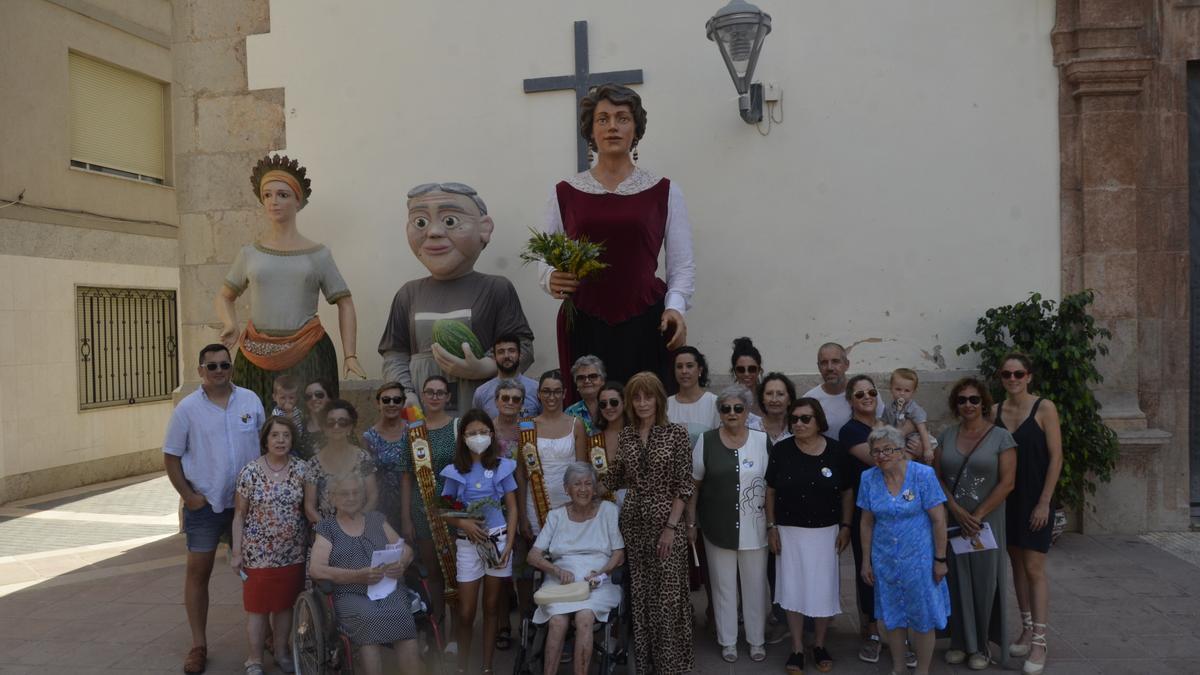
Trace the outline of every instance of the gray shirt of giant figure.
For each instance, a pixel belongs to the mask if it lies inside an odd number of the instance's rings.
[[[521,344],[521,372],[533,361],[533,336],[512,283],[507,278],[474,271],[475,263],[490,240],[495,225],[485,205],[474,189],[461,183],[435,183],[416,186],[408,194],[407,240],[413,253],[431,275],[407,282],[395,295],[378,349],[383,358],[383,379],[404,384],[411,404],[419,404],[415,393],[429,375],[440,374],[452,379],[452,395],[457,408],[463,410],[470,406],[474,389],[497,373],[496,363],[488,353],[475,355],[464,343],[464,358],[456,357],[432,341],[432,325],[438,319],[452,319],[468,324],[483,345],[492,345],[496,337],[508,333],[519,336]]]

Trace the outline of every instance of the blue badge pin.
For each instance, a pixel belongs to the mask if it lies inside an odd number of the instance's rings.
[[[821,473],[824,477],[829,478],[833,476],[831,469],[828,467],[824,467],[821,469]]]

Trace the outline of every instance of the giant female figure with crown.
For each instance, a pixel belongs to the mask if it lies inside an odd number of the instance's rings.
[[[330,383],[335,391],[327,392],[336,398],[339,371],[335,348],[317,316],[318,293],[338,308],[338,320],[346,373],[366,379],[356,357],[357,318],[350,291],[327,247],[302,236],[296,226],[297,213],[306,206],[312,193],[311,182],[299,161],[276,155],[260,159],[251,175],[251,183],[271,225],[261,239],[240,249],[215,301],[216,314],[223,324],[220,339],[232,352],[241,344],[232,379],[239,385],[254,390],[269,408],[274,378],[290,373],[304,384],[319,380]],[[234,302],[245,292],[249,292],[250,318],[242,331],[238,325]]]

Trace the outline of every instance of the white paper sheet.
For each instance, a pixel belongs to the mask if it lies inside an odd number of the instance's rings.
[[[960,528],[949,528],[948,533],[949,542],[954,554],[959,555],[997,549],[998,545],[989,523],[983,523],[982,530],[974,537],[967,538],[962,536]]]
[[[400,561],[404,548],[404,542],[401,538],[396,544],[390,544],[384,549],[372,552],[371,568],[375,568],[396,563]],[[381,580],[368,586],[367,593],[369,600],[380,600],[391,594],[397,588],[398,580],[385,576]]]

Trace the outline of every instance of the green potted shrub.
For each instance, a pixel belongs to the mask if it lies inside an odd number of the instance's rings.
[[[1086,290],[1066,297],[1058,304],[1034,292],[1023,302],[990,309],[978,320],[975,332],[979,339],[957,347],[959,356],[974,351],[980,359],[979,371],[991,384],[992,392],[999,401],[1005,394],[995,376],[1004,355],[1014,350],[1024,352],[1033,362],[1035,375],[1030,389],[1054,402],[1061,418],[1063,454],[1063,468],[1056,491],[1056,501],[1078,513],[1082,509],[1088,495],[1094,494],[1098,483],[1110,481],[1118,453],[1117,435],[1100,419],[1100,407],[1091,387],[1104,379],[1096,367],[1096,356],[1107,354],[1106,341],[1112,337],[1108,330],[1098,326],[1087,310],[1094,300],[1094,291]],[[1065,525],[1066,517],[1060,507],[1055,516],[1056,537]]]

